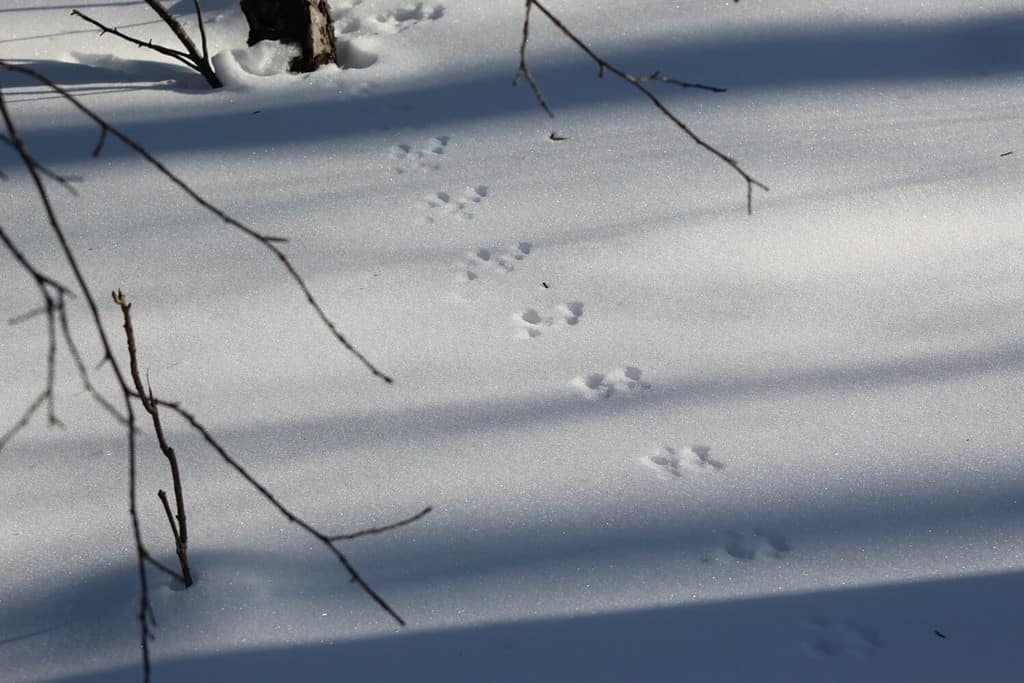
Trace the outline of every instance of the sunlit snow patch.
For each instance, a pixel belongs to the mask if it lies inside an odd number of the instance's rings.
[[[214,68],[218,76],[226,87],[252,86],[259,83],[259,79],[268,77],[289,74],[288,67],[291,60],[299,55],[299,47],[267,40],[246,48],[228,50],[217,53],[212,59]]]

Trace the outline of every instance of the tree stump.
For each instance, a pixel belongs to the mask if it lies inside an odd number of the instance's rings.
[[[336,51],[333,22],[327,0],[241,0],[240,5],[250,28],[247,43],[251,46],[263,40],[274,40],[300,47],[301,54],[290,62],[289,69],[293,72],[311,72],[325,64],[336,63]]]

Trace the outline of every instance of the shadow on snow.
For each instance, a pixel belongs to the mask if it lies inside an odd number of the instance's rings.
[[[288,680],[431,681],[460,682],[584,681],[593,682],[708,680],[723,682],[761,680],[806,680],[895,682],[925,680],[937,683],[982,680],[992,683],[1016,681],[1024,664],[1024,653],[1017,643],[1023,620],[1011,597],[1024,591],[1024,572],[1009,573],[751,598],[709,603],[557,617],[427,631],[410,630],[397,635],[319,644],[263,647],[154,660],[155,681],[233,680],[251,683]],[[141,673],[137,665],[51,679],[51,683],[136,683]]]
[[[729,103],[750,98],[753,91],[869,84],[898,93],[902,84],[932,81],[966,81],[1024,73],[1024,12],[1017,11],[956,21],[884,22],[856,22],[834,27],[782,27],[761,33],[721,34],[686,42],[667,41],[637,48],[606,51],[608,59],[640,75],[656,69],[673,76],[730,88],[725,95],[661,90],[684,117],[694,102]],[[128,131],[156,154],[266,145],[267,139],[284,143],[309,143],[400,127],[441,125],[532,112],[542,117],[528,88],[514,89],[509,85],[516,66],[511,44],[507,68],[486,71],[455,81],[434,81],[366,97],[338,99],[333,88],[321,100],[311,100],[305,92],[298,103],[286,104],[277,92],[262,105],[259,93],[252,93],[252,105],[262,107],[260,117],[239,126],[240,112],[205,114],[184,121],[156,119],[130,125]],[[612,78],[596,79],[592,64],[577,56],[555,64],[535,58],[532,68],[556,113],[561,109],[596,106],[627,100],[646,106],[630,87]],[[67,85],[78,87],[148,79],[181,77],[191,84],[195,79],[175,65],[145,66],[148,72],[134,75],[106,69],[48,61],[23,62]],[[27,131],[37,155],[46,160],[87,157],[94,143],[95,133],[85,124],[63,130]],[[3,76],[7,88],[28,85],[23,78]],[[123,154],[128,150],[112,143],[106,154]],[[181,125],[189,125],[188,135],[181,135]],[[291,124],[301,114],[302,125]]]

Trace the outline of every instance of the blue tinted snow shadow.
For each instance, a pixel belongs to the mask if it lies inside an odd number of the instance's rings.
[[[1017,681],[1024,666],[1024,650],[1018,646],[1024,619],[1015,602],[1024,590],[1024,572],[1011,573],[744,599],[720,602],[530,620],[430,631],[411,630],[394,636],[302,646],[257,648],[173,659],[154,659],[154,682],[243,681],[247,683],[301,681],[442,682],[446,683],[607,682],[715,681],[721,683],[817,681],[886,683],[983,681],[994,683]],[[134,683],[140,679],[140,667],[134,666],[51,679],[49,683]]]
[[[606,58],[640,75],[657,69],[679,78],[727,87],[731,91],[720,96],[698,91],[662,90],[683,116],[695,103],[748,101],[759,92],[804,88],[837,88],[868,84],[898,94],[902,85],[932,81],[969,82],[995,76],[1024,74],[1024,11],[1015,11],[955,21],[883,22],[852,22],[839,26],[787,26],[759,33],[747,32],[722,33],[687,42],[664,40],[636,48],[607,51]],[[326,98],[312,102],[305,96],[296,104],[283,103],[278,91],[264,96],[248,92],[245,97],[260,116],[235,113],[204,114],[192,101],[196,114],[183,134],[184,121],[158,119],[131,125],[127,130],[155,153],[261,146],[272,140],[282,144],[321,141],[395,128],[449,126],[476,120],[531,112],[545,120],[528,88],[510,86],[516,65],[515,46],[510,44],[508,67],[407,86],[399,90],[355,98]],[[630,86],[610,77],[596,79],[594,65],[576,54],[556,64],[535,58],[532,67],[554,110],[595,106],[635,99],[638,107],[647,106]],[[58,131],[36,131],[31,140],[35,153],[49,161],[87,157],[95,141],[95,131],[84,125]],[[27,65],[84,87],[89,76],[80,69],[70,74],[56,61],[27,61]],[[23,78],[1,75],[5,88],[27,85]],[[111,142],[105,154],[125,154],[129,150]],[[102,83],[107,76],[99,69],[91,74]],[[229,93],[205,93],[210,97],[236,97]]]

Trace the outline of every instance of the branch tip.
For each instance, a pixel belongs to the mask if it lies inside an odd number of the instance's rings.
[[[723,87],[683,81],[667,77],[657,70],[645,77],[638,77],[624,71],[601,57],[538,0],[526,0],[522,40],[520,47],[520,61],[514,83],[518,83],[521,77],[526,78],[534,92],[540,106],[550,116],[554,116],[544,98],[539,86],[532,77],[527,60],[527,48],[529,40],[531,11],[535,8],[540,12],[568,39],[589,57],[598,67],[598,78],[603,78],[607,73],[611,73],[635,87],[667,118],[695,144],[716,156],[724,163],[729,166],[748,183],[748,190],[753,184],[762,190],[766,187],[748,174],[734,159],[700,137],[674,114],[667,107],[644,83],[661,82],[688,89],[698,89],[716,93],[727,92]],[[747,211],[752,214],[752,199],[748,193]]]

